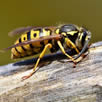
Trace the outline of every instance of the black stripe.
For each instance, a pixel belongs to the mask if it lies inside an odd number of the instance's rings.
[[[21,48],[25,51],[27,51],[22,45]]]
[[[20,54],[22,54],[17,50],[16,46],[15,48],[16,52]]]
[[[39,43],[43,46],[45,46],[44,41],[42,41]]]
[[[36,29],[35,31],[39,31],[42,32],[43,31],[42,28],[38,28],[40,29]]]
[[[31,40],[30,33],[29,31],[27,34],[27,40]],[[30,48],[33,49],[35,47],[31,44],[29,44]]]
[[[52,35],[52,31],[50,29],[50,35]]]
[[[47,40],[49,41],[47,42],[52,44],[52,40]]]
[[[19,43],[21,43],[21,38],[19,38]]]
[[[47,31],[50,31],[50,35],[52,35],[52,31],[50,29]]]
[[[19,56],[16,56],[13,52],[13,56],[16,58]]]
[[[87,33],[85,32],[83,32],[82,41],[81,39],[82,46],[84,46],[86,35],[87,37]]]
[[[51,43],[53,47],[50,49],[51,53],[55,52],[59,50],[59,47],[56,40],[52,40],[52,43]]]
[[[31,40],[30,33],[29,31],[27,34],[27,40]],[[31,49],[35,47],[31,44],[29,44],[29,45]]]
[[[31,44],[29,44],[32,49],[35,47]]]
[[[30,36],[30,32],[27,32],[27,40],[31,40]]]
[[[25,51],[27,51],[22,45],[21,48]],[[19,38],[19,43],[21,43],[21,38]]]

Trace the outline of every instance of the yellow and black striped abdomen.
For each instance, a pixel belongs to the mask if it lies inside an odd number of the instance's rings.
[[[22,46],[18,46],[14,48],[11,49],[12,54],[11,52],[11,58],[15,59],[16,58],[20,58],[33,55],[38,54],[42,51],[44,47],[49,41],[47,40],[45,40],[42,42],[37,41],[39,42],[35,42],[31,44],[27,44]],[[51,35],[51,30],[49,29],[40,28],[40,29],[33,30],[33,29],[26,33],[21,35],[21,37],[14,43],[16,44],[21,43],[25,41],[28,41],[29,39],[29,41],[33,39],[44,38],[42,37]]]

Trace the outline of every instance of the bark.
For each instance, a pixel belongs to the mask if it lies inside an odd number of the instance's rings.
[[[26,75],[30,73],[33,69],[28,69],[33,67],[33,63],[35,63],[37,58],[33,59],[27,60],[9,64],[4,66],[0,66],[0,102],[102,102],[102,56],[102,42],[98,42],[93,44],[92,44],[90,48],[89,49],[89,53],[81,62],[76,65],[76,68],[73,68],[73,63],[69,62],[68,61],[68,60],[64,55],[59,52],[57,54],[49,55],[45,56],[41,61],[39,68],[40,66],[40,68],[33,76],[26,80],[22,81],[21,78]],[[75,54],[75,52],[69,51],[70,54]]]

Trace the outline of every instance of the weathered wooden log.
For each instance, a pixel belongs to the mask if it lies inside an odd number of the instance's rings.
[[[32,67],[32,64],[36,62],[36,59],[33,59],[19,62],[10,64],[3,66],[0,67],[0,102],[101,102],[102,100],[102,42],[98,42],[91,45],[90,50],[89,48],[89,53],[81,62],[77,64],[76,68],[73,68],[73,63],[69,62],[63,54],[59,53],[55,55],[49,55],[44,57],[41,62],[40,69],[33,76],[26,80],[22,81],[21,82],[21,77],[22,77],[32,71],[32,69],[27,70],[29,69],[27,68]],[[51,63],[43,66],[44,62]],[[73,54],[73,51],[69,53]]]

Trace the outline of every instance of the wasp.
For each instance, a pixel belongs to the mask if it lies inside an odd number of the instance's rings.
[[[29,75],[22,77],[23,80],[28,78],[32,76],[36,70],[39,63],[41,59],[45,54],[45,53],[48,48],[51,53],[55,53],[59,50],[61,50],[63,54],[67,56],[75,65],[77,62],[76,60],[88,49],[90,38],[91,40],[91,32],[86,29],[87,28],[76,26],[78,25],[70,24],[64,24],[59,26],[41,27],[34,27],[32,26],[19,28],[14,30],[9,33],[9,35],[12,35],[21,34],[21,37],[16,40],[15,44],[7,48],[6,49],[6,50],[11,49],[11,57],[12,59],[21,58],[28,56],[39,54],[40,54],[34,67],[33,70]],[[74,58],[65,52],[69,49],[75,49],[78,55]]]

